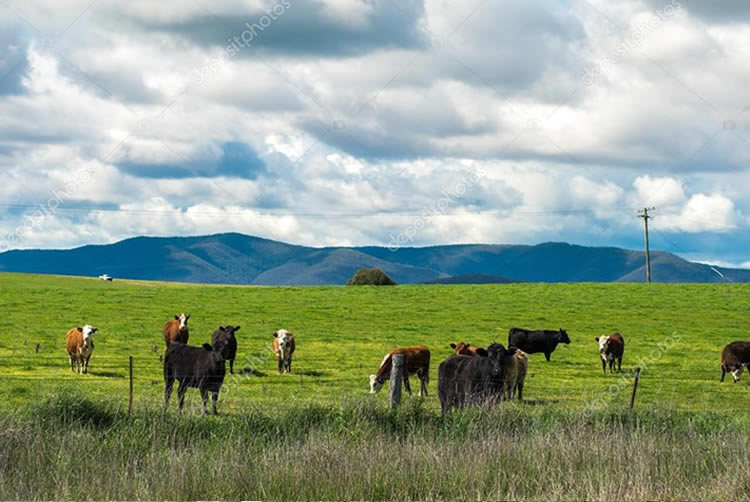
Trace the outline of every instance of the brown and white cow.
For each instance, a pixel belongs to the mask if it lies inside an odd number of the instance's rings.
[[[370,393],[376,393],[381,390],[385,382],[390,379],[392,364],[392,356],[396,354],[400,354],[404,356],[404,369],[403,380],[405,389],[411,396],[411,390],[408,376],[411,374],[416,374],[420,380],[419,396],[427,396],[427,387],[429,380],[430,351],[425,345],[418,345],[394,349],[387,353],[375,375],[370,375]]]
[[[165,343],[168,348],[171,343],[176,342],[187,344],[189,337],[189,330],[187,325],[190,314],[181,313],[165,323],[163,330]]]
[[[750,342],[746,341],[735,341],[725,346],[722,352],[721,359],[722,374],[720,382],[723,382],[726,373],[731,373],[735,384],[739,381],[744,367],[750,365]]]
[[[621,371],[621,367],[624,350],[624,339],[619,333],[615,332],[613,334],[595,338],[599,345],[599,350],[603,371],[606,375],[606,368],[608,363],[609,365],[610,372],[614,372],[615,361],[618,366],[618,371]]]
[[[68,331],[66,337],[66,346],[69,357],[71,367],[71,371],[84,374],[87,373],[89,360],[94,349],[93,335],[98,329],[88,324],[81,327],[73,328]]]
[[[273,341],[272,348],[277,358],[279,373],[291,373],[292,354],[294,353],[295,347],[295,341],[292,333],[284,329],[279,329],[273,333]]]
[[[460,342],[450,344],[450,347],[455,350],[455,354],[461,355],[478,356],[487,357],[487,351],[480,347],[474,346],[464,342],[460,341]]]

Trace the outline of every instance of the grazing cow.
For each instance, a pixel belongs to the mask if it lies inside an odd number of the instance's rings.
[[[616,332],[610,335],[595,338],[599,345],[599,350],[603,371],[606,375],[606,368],[608,363],[610,371],[612,374],[614,371],[615,362],[617,362],[618,367],[618,371],[621,371],[621,367],[624,350],[624,338],[618,333]]]
[[[175,315],[173,319],[171,319],[165,323],[163,330],[165,343],[168,348],[171,343],[176,342],[187,344],[189,337],[189,332],[187,324],[190,317],[190,314],[181,313],[179,316]]]
[[[722,374],[720,382],[723,382],[726,373],[731,373],[735,384],[739,381],[744,367],[750,365],[750,342],[746,341],[735,341],[725,346],[722,352],[721,359]]]
[[[87,324],[82,327],[73,328],[68,331],[66,335],[66,346],[71,367],[71,371],[86,374],[88,370],[89,360],[94,349],[93,335],[99,329]]]
[[[173,385],[175,380],[179,380],[178,395],[179,410],[183,409],[185,392],[189,386],[200,389],[203,406],[203,414],[207,414],[207,406],[208,392],[212,391],[213,411],[214,415],[218,414],[217,409],[218,395],[225,376],[226,342],[220,342],[213,346],[205,344],[201,347],[190,346],[177,342],[172,342],[168,348],[164,357],[165,407],[168,408]]]
[[[546,330],[540,330],[534,331],[521,328],[511,328],[509,331],[508,345],[520,349],[528,354],[541,352],[545,354],[546,361],[550,361],[550,355],[555,350],[558,343],[570,344],[570,340],[566,331],[562,329],[558,331]]]
[[[494,343],[487,348],[488,357],[478,357],[462,355],[453,355],[439,365],[438,391],[442,412],[447,413],[454,408],[461,408],[467,406],[485,404],[493,404],[502,399],[504,391],[504,366],[509,364],[515,351],[507,351],[502,344]]]
[[[399,354],[404,356],[404,366],[403,381],[405,389],[409,395],[412,395],[408,376],[411,374],[416,374],[420,381],[420,387],[419,396],[427,396],[427,388],[429,380],[430,351],[425,345],[418,345],[394,349],[387,353],[375,375],[370,375],[370,393],[373,394],[379,392],[386,381],[390,379],[393,355]]]
[[[504,366],[505,398],[512,399],[517,394],[519,400],[522,400],[523,387],[528,369],[528,359],[525,353],[519,349],[512,347],[506,352],[513,354],[508,360],[508,364]]]
[[[455,354],[461,355],[478,356],[487,357],[487,351],[481,347],[473,346],[464,342],[459,342],[455,343],[451,343],[450,347],[455,350]]]
[[[215,347],[219,341],[223,341],[227,343],[226,355],[226,359],[229,360],[230,366],[230,373],[233,374],[233,365],[237,351],[237,342],[235,334],[240,329],[239,325],[234,327],[230,325],[225,327],[221,326],[212,334],[211,342]]]
[[[273,333],[274,338],[272,347],[277,359],[278,365],[279,373],[291,373],[292,354],[294,353],[295,347],[295,340],[292,333],[284,329],[280,329]]]

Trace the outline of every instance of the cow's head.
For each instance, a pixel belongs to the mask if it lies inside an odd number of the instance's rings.
[[[564,329],[560,328],[559,333],[557,339],[559,343],[569,344],[570,340],[567,333]]]
[[[605,336],[595,338],[599,346],[600,356],[604,359],[606,359],[606,354],[608,349],[609,343],[609,338],[610,340],[609,334]]]
[[[179,330],[183,330],[187,328],[188,319],[190,318],[190,314],[180,313],[182,314],[176,315],[175,314],[174,319],[179,321]]]
[[[225,360],[224,353],[226,349],[227,343],[224,341],[217,341],[217,343],[213,346],[207,343],[202,344],[202,348],[211,354],[212,359],[216,365],[221,363]]]
[[[510,354],[503,345],[499,343],[494,342],[487,348],[487,355],[493,362],[500,363],[506,355]]]
[[[290,344],[293,334],[284,329],[281,329],[274,332],[273,336],[277,339],[279,348],[283,350],[286,350]]]
[[[240,330],[240,326],[230,326],[232,325],[224,327],[222,326],[221,325],[218,329],[226,335],[227,337],[231,338],[235,337],[235,333]]]
[[[456,354],[472,355],[470,348],[470,344],[461,341],[456,343],[451,343],[450,346],[454,350]]]
[[[378,393],[382,388],[386,379],[385,375],[379,377],[373,374],[369,376],[370,382],[370,393],[373,394]]]
[[[735,384],[739,382],[743,369],[746,365],[742,363],[738,363],[738,364],[730,366],[727,369],[731,374]]]
[[[83,337],[83,341],[84,345],[88,345],[92,340],[92,335],[99,330],[95,327],[87,324],[82,327],[78,327],[77,330],[82,333]]]

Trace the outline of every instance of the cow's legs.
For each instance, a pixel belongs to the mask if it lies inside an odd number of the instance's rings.
[[[284,371],[284,362],[280,357],[278,360],[278,369],[280,374],[282,374]]]
[[[520,401],[522,400],[523,382],[524,381],[519,381],[516,385],[517,390],[518,394],[518,400]]]
[[[551,361],[550,360],[551,353],[547,352],[545,352],[545,357],[547,362]]]
[[[169,405],[169,402],[173,388],[174,378],[170,376],[165,376],[165,390],[164,394],[165,404],[165,409],[167,409]]]
[[[289,373],[291,373],[291,368],[292,362],[291,355],[287,360],[286,365],[288,374]]]
[[[603,358],[601,359],[602,365],[603,373],[606,374],[606,370],[607,366],[606,360]]]
[[[219,395],[219,391],[213,391],[212,393],[213,415],[218,415],[217,408],[217,404]]]
[[[725,378],[726,370],[723,364],[722,367],[722,373],[721,377],[720,382],[723,382]]]
[[[230,374],[234,374],[233,370],[234,358],[230,359]]]
[[[619,357],[617,363],[618,361],[618,372],[622,372],[621,366],[622,362],[622,357]]]
[[[424,370],[421,370],[419,374],[418,372],[418,377],[420,381],[420,389],[419,393],[420,397],[425,396],[426,398],[427,394],[427,390],[428,382],[429,377]]]
[[[73,372],[75,372],[75,360],[73,355],[71,354],[69,354],[69,359],[72,373]]]
[[[208,390],[202,387],[201,386],[200,390],[203,408],[203,415],[207,414],[208,391]]]
[[[403,380],[405,389],[410,396],[412,395],[411,389],[410,386],[408,374],[408,370],[404,367]]]
[[[180,383],[178,389],[178,405],[180,410],[182,410],[184,405],[185,392],[186,392],[188,386],[187,385],[186,381],[180,381]]]
[[[85,375],[88,371],[88,367],[89,363],[90,355],[84,358],[83,372]]]

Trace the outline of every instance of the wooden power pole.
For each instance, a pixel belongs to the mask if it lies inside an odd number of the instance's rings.
[[[645,207],[639,211],[638,216],[644,220],[645,249],[646,263],[646,282],[651,284],[651,273],[650,260],[649,243],[648,224],[648,220],[654,216],[649,215],[649,211],[655,210],[655,207]]]

